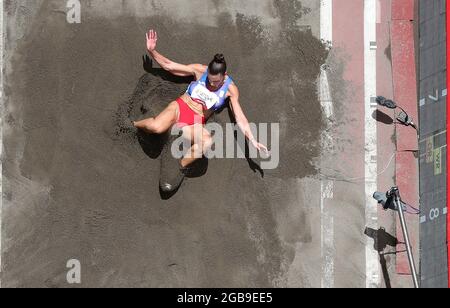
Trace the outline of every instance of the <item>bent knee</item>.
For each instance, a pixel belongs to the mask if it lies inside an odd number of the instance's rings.
[[[204,135],[202,141],[202,146],[204,150],[207,150],[211,148],[213,144],[213,138],[208,134],[209,135]]]
[[[146,130],[155,134],[161,134],[165,132],[165,130],[163,126],[159,124],[154,121],[149,121],[151,122],[146,123],[145,128]]]

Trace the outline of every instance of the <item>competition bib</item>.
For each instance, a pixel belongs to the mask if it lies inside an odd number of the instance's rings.
[[[191,97],[195,100],[199,100],[205,105],[208,110],[215,106],[217,104],[218,104],[220,99],[215,93],[211,92],[205,87],[201,85],[197,85],[193,90]]]

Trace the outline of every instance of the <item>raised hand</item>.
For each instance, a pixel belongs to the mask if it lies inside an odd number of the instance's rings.
[[[147,50],[150,52],[154,51],[156,48],[158,38],[157,33],[157,32],[152,29],[147,33],[146,34],[147,46]]]

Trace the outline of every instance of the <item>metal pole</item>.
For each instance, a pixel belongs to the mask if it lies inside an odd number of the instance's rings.
[[[394,201],[398,211],[402,229],[406,247],[408,258],[413,279],[414,287],[415,288],[419,288],[417,273],[416,271],[414,259],[411,248],[409,236],[405,219],[403,209],[403,207],[401,203],[400,193],[398,188],[393,188],[394,197]]]

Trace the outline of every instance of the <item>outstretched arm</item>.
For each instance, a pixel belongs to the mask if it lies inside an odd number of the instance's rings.
[[[237,123],[242,132],[255,148],[265,153],[266,154],[270,154],[266,146],[258,142],[254,136],[252,132],[248,121],[243,111],[239,101],[239,91],[236,85],[232,84],[229,89],[230,95],[231,108],[235,117]]]
[[[170,60],[162,55],[156,51],[157,40],[158,40],[157,32],[151,29],[146,35],[147,45],[147,49],[149,53],[156,62],[165,70],[177,76],[185,77],[190,76],[195,76],[197,80],[205,71],[206,71],[207,67],[203,65],[199,64],[194,64],[186,65],[180,64]]]

